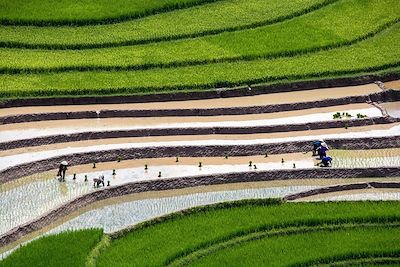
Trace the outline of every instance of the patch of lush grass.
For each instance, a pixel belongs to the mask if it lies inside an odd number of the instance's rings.
[[[221,1],[188,9],[183,9],[144,18],[133,21],[128,21],[116,24],[76,27],[62,27],[0,26],[0,46],[48,48],[87,48],[124,45],[189,37],[220,33],[228,30],[233,31],[257,26],[266,25],[294,17],[319,8],[337,0],[271,0],[267,1],[253,0],[232,0],[230,1]]]
[[[246,59],[268,58],[300,54],[306,52],[344,45],[370,37],[395,21],[400,19],[400,3],[396,0],[370,0],[367,6],[363,0],[350,0],[338,2],[318,11],[278,24],[262,27],[256,29],[225,33],[218,35],[179,41],[147,45],[77,51],[57,50],[38,50],[0,49],[0,71],[12,73],[51,71],[64,71],[77,70],[81,71],[98,70],[136,69],[153,67],[168,67],[231,61]]]
[[[13,1],[8,0],[4,1],[0,1],[0,24],[7,25],[29,25],[44,26],[71,25],[104,24],[117,22],[181,8],[189,7],[198,4],[214,2],[219,0],[137,0],[133,1],[129,0],[59,0],[55,1],[43,0],[29,0],[31,1],[17,0]]]
[[[17,75],[0,75],[0,97],[68,95],[105,94],[114,94],[160,92],[171,90],[208,88],[239,85],[287,80],[328,77],[367,72],[373,72],[393,68],[400,67],[399,55],[400,51],[400,25],[396,24],[372,38],[354,45],[293,57],[284,57],[267,60],[260,59],[256,60],[244,60],[227,63],[219,63],[196,66],[181,67],[165,69],[161,68],[142,71],[106,71],[53,73]]]
[[[335,223],[339,224],[348,222],[367,223],[373,220],[383,222],[398,221],[400,213],[400,202],[359,202],[315,203],[273,203],[262,201],[245,202],[245,201],[230,205],[225,204],[225,207],[198,209],[185,215],[177,214],[171,218],[154,224],[148,223],[133,230],[113,240],[108,248],[98,258],[98,266],[126,266],[129,262],[129,266],[160,266],[170,262],[175,259],[197,250],[243,235],[250,234],[254,232],[271,229],[271,230],[289,226],[322,226],[327,223]],[[387,233],[382,230],[382,234],[379,240],[392,244],[394,238],[398,244],[398,237],[393,237],[394,230]],[[345,237],[340,237],[342,241]]]
[[[92,230],[84,230],[69,232],[64,232],[59,234],[43,237],[19,248],[6,258],[0,262],[0,267],[11,266],[15,267],[19,266],[23,267],[30,266],[47,266],[51,267],[58,266],[73,267],[85,266],[88,255],[91,251],[101,239],[103,235],[103,231],[94,229]]]
[[[400,256],[400,241],[399,228],[382,227],[370,228],[361,228],[333,231],[326,231],[271,237],[258,240],[235,247],[231,247],[205,257],[191,264],[194,266],[263,266],[268,262],[267,266],[303,266],[303,262],[313,261],[318,263],[318,259],[329,257],[332,261],[336,261],[334,255],[348,254],[359,255],[371,253],[377,254],[381,253],[384,254],[389,251]]]
[[[393,252],[389,252],[369,253],[363,252],[365,253],[355,254],[351,253],[347,254],[337,255],[333,257],[321,258],[316,260],[312,260],[308,262],[301,263],[300,266],[304,267],[308,266],[317,267],[338,267],[361,266],[396,266],[400,265],[400,251]]]

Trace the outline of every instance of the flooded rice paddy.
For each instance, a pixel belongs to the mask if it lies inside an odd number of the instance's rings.
[[[317,89],[300,91],[278,93],[264,94],[252,96],[246,96],[198,100],[176,101],[123,104],[105,104],[83,105],[53,106],[40,106],[26,107],[8,108],[0,109],[0,116],[23,114],[58,112],[96,111],[107,110],[158,109],[161,107],[164,109],[192,109],[196,108],[201,109],[215,108],[234,107],[259,106],[299,102],[299,100],[304,101],[313,101],[330,98],[337,98],[375,93],[381,90],[375,83],[365,85],[342,87]]]
[[[357,190],[325,194],[318,195],[311,197],[305,198],[304,200],[300,199],[299,201],[311,201],[315,202],[326,201],[385,201],[400,201],[400,189],[378,189],[380,190],[372,189],[367,189],[365,190]]]
[[[52,150],[30,152],[0,157],[0,170],[2,170],[17,165],[41,160],[53,157],[62,156],[66,155],[66,159],[73,154],[78,153],[91,152],[116,149],[140,148],[145,147],[164,147],[189,146],[226,145],[243,145],[275,143],[301,141],[311,141],[323,138],[323,139],[336,138],[334,139],[347,138],[380,137],[391,136],[400,136],[400,125],[396,125],[391,128],[358,132],[349,130],[349,132],[341,133],[320,135],[298,136],[277,138],[263,139],[237,140],[215,140],[217,139],[201,140],[201,136],[193,136],[191,141],[175,141],[155,142],[141,143],[143,142],[133,143],[102,144],[84,147],[69,147]]]
[[[131,130],[148,129],[187,128],[229,127],[248,127],[267,126],[297,124],[308,123],[333,120],[333,115],[337,112],[343,112],[351,114],[351,118],[355,118],[358,113],[371,117],[378,117],[382,116],[381,111],[377,108],[367,104],[353,104],[350,105],[322,108],[293,111],[262,114],[223,116],[180,117],[160,117],[138,118],[122,118],[69,120],[22,123],[7,125],[0,125],[0,141],[5,142],[16,140],[35,138],[54,135],[104,131]]]
[[[396,118],[400,118],[400,102],[389,102],[385,103],[382,103],[380,104],[387,112],[389,116]]]
[[[173,158],[163,159],[149,159],[122,161],[120,166],[117,162],[99,164],[96,169],[92,169],[91,164],[71,167],[64,183],[60,183],[55,177],[55,171],[34,175],[27,179],[23,178],[0,186],[0,216],[2,220],[0,227],[0,234],[4,233],[14,227],[32,220],[57,207],[73,199],[98,189],[94,188],[92,179],[104,174],[106,185],[109,180],[111,186],[140,181],[215,174],[223,173],[257,171],[287,169],[292,169],[294,163],[296,168],[320,168],[315,166],[318,161],[310,154],[294,153],[295,154],[274,155],[267,158],[263,155],[258,156],[219,158],[179,158],[178,164]],[[330,154],[333,158],[333,168],[340,168],[400,166],[400,149],[380,149],[376,150],[345,151],[341,150],[332,150]],[[115,166],[116,174],[113,174],[111,166]],[[73,179],[73,173],[76,173],[76,180]],[[252,161],[252,166],[249,166],[249,161]],[[200,168],[198,162],[203,162]],[[148,163],[148,169],[143,168]],[[285,159],[282,164],[281,157]],[[85,182],[85,176],[87,176],[87,182]]]

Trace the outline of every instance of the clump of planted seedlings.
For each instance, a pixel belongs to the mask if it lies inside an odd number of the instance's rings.
[[[73,176],[73,180],[76,180],[76,173],[74,173]]]
[[[249,165],[247,166],[252,167],[253,163],[252,161],[249,161]]]
[[[122,157],[120,156],[117,157],[117,162],[121,162],[122,161]]]
[[[254,165],[253,165],[255,170],[258,169],[255,163]]]
[[[93,162],[93,168],[96,168],[96,162]]]
[[[113,168],[112,175],[116,175],[116,170],[114,169]]]
[[[86,174],[84,177],[84,181],[87,182],[88,180],[88,178]]]
[[[358,119],[360,119],[368,117],[369,116],[359,113],[356,115]]]
[[[228,154],[225,154],[224,158],[227,159],[228,159]]]
[[[144,169],[147,170],[148,170],[148,164],[145,164]]]
[[[293,164],[293,168],[296,168],[296,164],[294,162]]]
[[[162,174],[161,175],[161,171],[159,171],[158,178],[161,178]]]
[[[343,113],[338,112],[334,114],[333,115],[333,119],[337,119],[348,118],[354,117],[352,115],[347,112],[341,112]]]
[[[179,161],[179,157],[177,156],[175,160],[176,163],[180,162]]]
[[[284,164],[285,161],[283,157],[281,160],[282,165],[283,164]]]
[[[198,167],[201,168],[202,166],[202,162],[199,162]]]

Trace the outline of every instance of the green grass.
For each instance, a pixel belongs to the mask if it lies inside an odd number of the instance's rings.
[[[51,267],[58,266],[73,267],[85,266],[87,259],[87,257],[90,252],[101,239],[103,235],[102,230],[79,230],[81,231],[66,232],[54,235],[43,237],[30,243],[18,249],[9,256],[0,262],[1,267],[11,266],[15,267],[38,266],[47,266]]]
[[[163,68],[139,71],[100,71],[33,74],[19,75],[0,75],[0,97],[49,96],[62,95],[115,94],[159,92],[181,89],[200,89],[224,86],[230,86],[288,80],[320,78],[386,70],[400,67],[399,57],[400,53],[400,25],[397,24],[371,38],[353,45],[307,54],[291,57],[282,57],[274,59],[241,60],[236,62],[222,63],[164,69]]]
[[[14,1],[0,1],[0,24],[5,25],[34,25],[38,26],[61,25],[83,25],[101,23],[101,24],[112,23],[141,17],[171,10],[193,6],[199,4],[213,2],[218,0],[137,0],[133,1],[129,0],[64,0],[50,1],[32,0],[28,1],[20,0]]]
[[[278,199],[267,199],[263,200],[246,200],[216,204],[175,213],[140,224],[131,229],[127,229],[112,236],[111,240],[99,230],[86,230],[64,233],[39,239],[19,248],[3,261],[0,261],[0,266],[164,266],[177,266],[188,263],[211,266],[261,266],[267,261],[269,266],[326,266],[331,263],[335,266],[356,266],[353,264],[398,264],[400,259],[400,202],[331,202],[309,203],[285,203]]]
[[[228,1],[221,1],[188,9],[183,9],[144,18],[133,21],[128,21],[116,24],[76,27],[30,27],[0,26],[0,46],[25,47],[65,48],[74,48],[115,46],[172,39],[218,33],[269,24],[298,16],[315,9],[320,8],[337,0],[271,0],[267,1],[253,0],[232,0]]]
[[[147,45],[77,51],[62,51],[6,49],[0,49],[0,70],[4,73],[36,72],[47,71],[93,70],[134,69],[157,67],[165,67],[233,61],[245,59],[269,58],[300,54],[311,51],[316,51],[352,43],[374,35],[400,18],[400,3],[396,0],[370,0],[367,6],[364,0],[350,0],[338,2],[318,11],[275,25],[262,27],[251,30],[225,33],[218,35],[179,41]]]
[[[400,235],[394,233],[399,233],[399,228],[382,227],[370,228],[361,228],[333,231],[318,231],[310,233],[279,236],[262,239],[247,243],[240,246],[228,248],[203,258],[191,265],[194,266],[264,266],[268,261],[268,266],[305,266],[301,263],[312,261],[317,261],[329,256],[333,260],[335,255],[339,255],[351,253],[356,254],[373,253],[377,254],[392,251],[394,255],[400,256]]]
[[[132,266],[159,266],[167,264],[201,249],[242,236],[264,231],[288,227],[305,226],[311,227],[318,225],[322,227],[328,223],[339,224],[350,222],[366,223],[372,220],[376,220],[381,222],[390,221],[398,221],[400,213],[400,202],[352,202],[330,203],[295,203],[271,204],[261,201],[250,202],[238,202],[234,205],[203,210],[199,209],[186,215],[179,216],[179,214],[168,220],[153,224],[145,225],[113,240],[108,248],[101,254],[97,261],[98,266],[123,266],[128,263]],[[381,235],[382,242],[392,243],[395,238],[398,244],[400,236],[393,235],[395,229]]]

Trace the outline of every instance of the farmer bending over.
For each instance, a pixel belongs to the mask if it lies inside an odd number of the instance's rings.
[[[313,151],[313,156],[316,156],[317,154],[317,149],[322,145],[320,144],[324,141],[322,140],[317,140],[319,141],[315,141],[313,142],[313,146],[312,153]]]
[[[65,176],[67,169],[68,164],[67,161],[62,161],[59,167],[59,168],[57,176],[59,176],[61,182],[65,181]]]
[[[326,156],[326,153],[329,149],[326,143],[322,142],[320,147],[317,149],[318,153],[318,154],[320,158],[321,159]]]
[[[322,158],[320,165],[322,167],[330,167],[332,163],[332,158],[328,156],[326,156]]]

